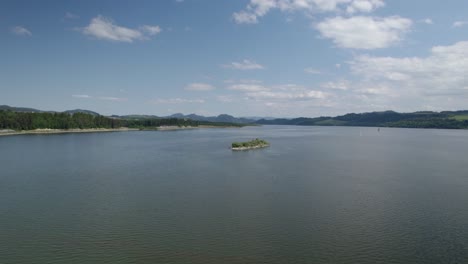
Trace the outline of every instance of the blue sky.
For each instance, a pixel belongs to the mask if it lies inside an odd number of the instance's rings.
[[[238,0],[87,1],[0,1],[0,104],[33,107],[45,110],[89,109],[104,114],[151,114],[163,116],[178,112],[211,115],[226,113],[238,116],[269,116],[284,117],[334,115],[355,112],[393,110],[405,112],[427,110],[434,111],[468,109],[468,1],[340,0]]]

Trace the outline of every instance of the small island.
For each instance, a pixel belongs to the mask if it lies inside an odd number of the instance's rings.
[[[244,142],[236,142],[232,143],[231,149],[235,151],[240,150],[247,150],[260,148],[264,148],[270,146],[270,145],[267,141],[260,139],[257,138],[250,141]]]

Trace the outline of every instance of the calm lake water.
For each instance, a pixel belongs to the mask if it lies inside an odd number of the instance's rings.
[[[184,131],[99,133],[0,137],[0,263],[198,263],[202,264],[307,263],[468,263],[468,131],[431,130],[374,128],[263,126],[238,129],[205,129]],[[234,153],[228,148],[231,142],[251,139],[258,137],[271,142],[271,148]]]

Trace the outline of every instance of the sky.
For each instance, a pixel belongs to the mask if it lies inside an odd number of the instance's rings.
[[[0,4],[0,104],[59,111],[79,108],[91,110],[107,115],[144,114],[164,116],[176,113],[209,115],[230,114],[236,116],[283,117],[300,117],[332,116],[351,113],[392,110],[402,112],[457,110],[468,109],[468,0],[431,1],[413,0],[226,0],[91,1],[46,0],[42,1],[2,0]]]

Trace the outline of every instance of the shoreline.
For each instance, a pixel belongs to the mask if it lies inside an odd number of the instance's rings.
[[[269,145],[263,145],[248,147],[231,147],[231,150],[234,151],[242,151],[254,149],[257,149],[269,147],[271,145],[267,144]]]
[[[199,129],[212,128],[241,128],[241,126],[220,126],[204,125],[201,125],[197,126],[180,126],[182,127],[176,126],[164,126],[156,127],[156,129],[142,129],[143,131],[147,130],[164,131],[183,130]]]
[[[24,135],[36,135],[57,134],[80,133],[87,133],[110,132],[121,132],[134,131],[138,131],[139,129],[130,128],[122,127],[123,128],[118,128],[110,129],[106,128],[84,129],[46,129],[26,130],[18,131],[12,130],[8,130],[0,131],[0,136]]]
[[[158,127],[154,129],[149,129],[129,128],[125,127],[117,128],[103,128],[81,129],[47,129],[25,130],[20,131],[12,130],[8,129],[0,130],[0,136],[29,135],[36,135],[59,134],[84,133],[92,133],[115,132],[142,131],[164,131],[187,130],[193,129],[212,128],[239,128],[234,126],[212,126],[206,125],[204,126],[193,127],[191,126],[187,127],[171,126],[166,126]]]

